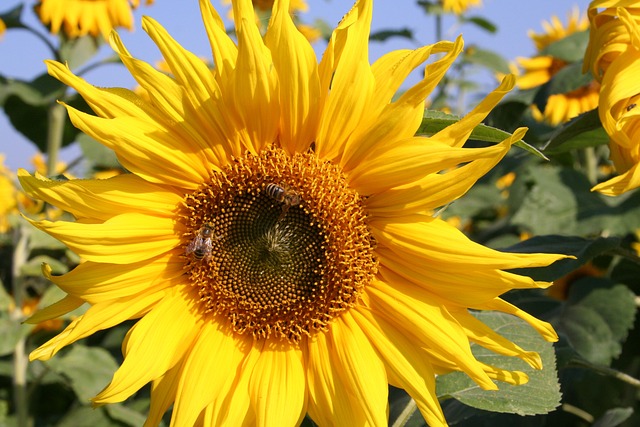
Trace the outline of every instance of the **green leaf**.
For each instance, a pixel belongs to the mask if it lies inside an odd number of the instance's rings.
[[[56,79],[46,74],[42,74],[30,82],[22,80],[10,79],[0,76],[0,104],[5,103],[7,98],[12,95],[16,96],[25,103],[32,106],[43,106],[48,105],[64,94],[65,86]]]
[[[505,74],[510,73],[509,64],[502,56],[494,51],[480,48],[474,45],[469,47],[465,52],[464,60],[471,63],[483,66],[495,72],[503,73]]]
[[[555,253],[575,256],[577,259],[566,259],[560,260],[547,267],[528,268],[512,270],[517,274],[528,276],[540,281],[553,281],[577,269],[597,256],[612,252],[621,246],[621,239],[613,237],[590,239],[572,236],[548,235],[546,236],[536,236],[504,249],[501,251],[516,253]]]
[[[69,379],[72,388],[81,402],[88,404],[90,399],[102,390],[111,380],[114,373],[118,367],[118,365],[112,356],[104,349],[95,347],[88,347],[77,344],[74,344],[69,352],[60,357],[53,358],[48,362],[51,369]]]
[[[609,137],[601,125],[597,109],[595,109],[580,115],[558,129],[550,138],[543,150],[547,154],[557,154],[566,152],[571,150],[575,150],[607,144],[609,141]]]
[[[49,264],[53,268],[53,273],[58,275],[66,273],[68,270],[67,266],[62,262],[55,258],[48,256],[44,255],[40,255],[30,259],[27,263],[22,266],[21,271],[21,275],[25,276],[40,277],[42,276],[42,264],[45,263]]]
[[[101,144],[91,137],[83,133],[78,135],[77,141],[82,151],[84,159],[92,163],[93,169],[105,169],[120,168],[121,166],[114,151]]]
[[[14,28],[25,28],[24,24],[22,23],[20,18],[25,4],[20,4],[15,7],[7,12],[0,14],[0,18],[4,23],[7,29]]]
[[[60,47],[60,53],[61,61],[65,61],[71,69],[74,69],[85,63],[90,59],[94,58],[100,46],[102,38],[90,36],[86,36],[70,39],[64,39]]]
[[[629,407],[630,408],[614,408],[607,411],[592,424],[591,423],[591,427],[615,427],[621,424],[631,417],[634,412],[633,408]]]
[[[459,117],[439,111],[431,110],[426,110],[424,116],[422,123],[417,133],[419,135],[431,136],[443,129],[459,121]],[[502,130],[481,124],[474,128],[468,139],[486,142],[498,143],[512,135]],[[528,144],[523,140],[518,140],[514,145],[527,151],[545,160],[549,160],[540,151]]]
[[[120,404],[110,404],[105,407],[106,411],[111,418],[121,423],[126,426],[130,426],[134,427],[141,426],[146,422],[146,416],[130,408]]]
[[[4,356],[13,353],[16,345],[20,339],[26,337],[33,328],[33,325],[22,324],[18,321],[9,317],[6,312],[0,314],[0,356]]]
[[[115,421],[109,416],[105,407],[93,408],[86,406],[76,406],[66,413],[64,417],[55,427],[116,427],[124,425]]]
[[[577,353],[589,362],[608,366],[614,358],[618,357],[622,350],[621,344],[626,338],[634,323],[636,310],[635,301],[635,294],[623,285],[618,285],[604,278],[587,277],[576,281],[572,284],[567,305],[556,323],[558,331],[566,336]]]
[[[548,85],[548,95],[567,93],[586,86],[590,84],[593,80],[592,74],[588,73],[583,74],[581,71],[582,67],[582,62],[577,62],[566,66],[556,73],[546,85]]]
[[[636,192],[621,198],[608,198],[591,191],[592,185],[582,173],[571,169],[547,165],[530,166],[518,179],[524,179],[528,190],[519,209],[512,218],[512,222],[537,235],[557,234],[578,235],[596,235],[605,232],[618,235],[623,235],[638,228],[638,218],[640,218],[640,192]]]
[[[414,40],[413,33],[410,29],[406,28],[401,28],[399,29],[391,29],[379,30],[371,33],[369,38],[371,42],[372,41],[384,42],[391,38],[397,37],[404,38],[410,40]]]
[[[477,16],[470,17],[462,17],[462,21],[474,24],[478,27],[494,35],[497,31],[497,27],[495,24],[483,17]]]
[[[570,63],[577,62],[581,63],[589,40],[589,31],[587,30],[581,32],[577,32],[570,35],[550,44],[540,52],[540,55],[549,55]]]
[[[555,368],[555,357],[552,344],[546,342],[525,322],[513,316],[495,312],[479,312],[474,315],[501,335],[529,351],[539,352],[545,369],[535,370],[518,358],[498,355],[473,343],[472,350],[477,359],[485,363],[505,369],[523,371],[529,376],[529,383],[517,386],[497,382],[500,389],[496,391],[483,390],[464,374],[459,372],[442,375],[437,378],[437,395],[441,397],[450,396],[469,406],[490,411],[523,415],[545,414],[559,406],[561,396]]]

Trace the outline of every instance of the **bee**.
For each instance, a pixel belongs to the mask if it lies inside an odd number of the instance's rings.
[[[297,205],[301,202],[301,198],[299,194],[295,192],[292,188],[285,184],[281,185],[273,183],[269,183],[265,189],[266,194],[271,198],[279,203],[283,203],[282,212],[280,218],[284,217],[290,207]]]
[[[200,260],[205,259],[208,263],[212,256],[212,248],[214,237],[215,239],[213,226],[211,223],[207,223],[200,228],[195,236],[187,246],[185,251],[187,255],[192,254],[196,260]]]
[[[626,108],[627,111],[630,111],[638,105],[635,103],[631,103],[633,104],[629,104]]]

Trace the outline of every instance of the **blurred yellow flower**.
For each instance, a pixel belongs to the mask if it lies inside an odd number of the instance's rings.
[[[309,7],[306,0],[290,0],[289,11],[297,28],[310,42],[314,42],[322,36],[321,31],[317,28],[311,25],[300,22],[299,16],[300,14],[308,11]],[[275,0],[251,0],[256,13],[255,15],[256,23],[263,32],[265,29],[265,15],[268,16],[271,12]],[[233,0],[221,0],[221,3],[226,6],[230,6]],[[233,19],[233,9],[230,9],[228,15],[229,19]]]
[[[528,382],[527,374],[481,363],[471,352],[470,341],[504,356],[518,357],[534,368],[542,368],[540,356],[505,339],[471,314],[470,309],[502,311],[522,318],[548,341],[558,340],[552,326],[533,317],[499,297],[513,288],[544,288],[550,285],[505,270],[549,265],[563,255],[504,253],[479,245],[432,212],[463,195],[504,156],[526,131],[520,128],[499,144],[482,148],[464,148],[472,131],[516,83],[510,75],[464,118],[428,138],[415,135],[423,119],[425,100],[463,49],[462,39],[387,54],[371,65],[367,51],[374,4],[369,0],[358,0],[333,33],[321,61],[292,21],[287,0],[276,2],[264,38],[255,24],[250,0],[233,2],[238,44],[227,35],[222,20],[207,0],[200,0],[202,14],[216,65],[214,69],[177,43],[159,23],[145,17],[143,27],[158,46],[171,70],[170,76],[131,56],[116,34],[110,41],[124,64],[148,94],[147,100],[126,89],[109,90],[92,86],[61,63],[48,61],[49,73],[81,94],[97,116],[66,106],[73,124],[112,150],[131,173],[104,180],[51,180],[19,171],[20,182],[28,193],[71,212],[77,221],[32,221],[35,225],[63,242],[86,261],[64,276],[54,276],[46,265],[45,275],[69,295],[33,316],[32,323],[59,316],[87,302],[92,307],[55,337],[31,353],[30,358],[46,360],[74,341],[128,320],[137,320],[123,343],[124,360],[109,386],[92,400],[98,405],[123,401],[152,381],[149,425],[157,425],[172,404],[172,425],[252,425],[295,426],[308,413],[319,425],[387,425],[388,384],[405,388],[431,427],[447,425],[435,392],[435,374],[464,371],[483,389],[498,389],[494,379],[516,385]],[[424,78],[396,97],[405,78],[427,62]]]
[[[588,10],[588,16],[591,26],[589,42],[585,56],[583,68],[583,72],[590,70],[595,78],[600,81],[613,60],[631,45],[631,35],[624,22],[618,18],[617,7],[624,6],[629,14],[631,19],[637,23],[640,22],[640,1],[608,0],[597,0],[590,2]]]
[[[140,0],[40,0],[35,8],[43,24],[48,25],[52,34],[57,34],[62,30],[67,37],[74,38],[89,35],[95,36],[101,35],[106,39],[113,28],[122,27],[133,30],[133,21],[132,10],[139,6]],[[155,0],[146,0],[147,6]]]
[[[17,213],[17,191],[14,182],[15,175],[4,165],[5,156],[0,153],[0,233],[7,233],[10,228],[10,215]]]
[[[0,40],[4,34],[6,30],[6,26],[5,22],[1,19],[0,20]]]
[[[637,73],[640,68],[640,25],[633,15],[623,8],[617,8],[618,18],[623,24],[627,32],[630,43],[626,49],[619,52],[607,67],[602,77],[602,86],[600,91],[599,112],[600,119],[605,130],[609,136],[610,157],[619,175],[595,186],[593,190],[609,196],[615,196],[636,188],[640,187],[640,110],[640,80]]]
[[[468,8],[473,7],[478,7],[482,6],[482,0],[441,0],[441,2],[443,9],[446,13],[451,13],[459,15],[463,14]]]
[[[584,112],[592,110],[597,107],[599,86],[597,83],[592,83],[567,93],[550,95],[543,113],[533,106],[534,117],[539,121],[546,120],[549,124],[556,126]],[[531,58],[517,58],[516,61],[523,71],[517,80],[518,87],[524,90],[534,88],[546,83],[559,71],[567,65],[565,61],[546,55],[539,55]],[[579,9],[574,9],[569,15],[566,27],[556,16],[552,17],[551,22],[543,22],[544,33],[529,32],[529,36],[534,42],[538,52],[543,51],[550,44],[578,31],[583,31],[589,28],[589,22],[585,16],[580,17]]]

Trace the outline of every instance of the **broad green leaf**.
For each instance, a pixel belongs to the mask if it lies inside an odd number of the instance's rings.
[[[106,407],[93,408],[86,406],[77,406],[72,408],[56,426],[57,427],[121,427],[123,424],[112,419],[107,412]]]
[[[106,412],[113,420],[118,421],[122,425],[135,427],[140,426],[144,424],[146,420],[146,416],[132,409],[121,404],[110,404],[105,407]]]
[[[399,29],[389,29],[379,30],[371,33],[369,39],[373,41],[383,42],[389,39],[396,37],[404,38],[409,40],[413,40],[413,33],[410,29],[406,28],[401,28]]]
[[[432,110],[426,110],[421,126],[418,130],[417,134],[422,135],[431,136],[443,129],[459,121],[459,117],[438,111]],[[502,130],[481,124],[474,128],[469,139],[481,141],[485,142],[498,143],[509,137],[511,134]],[[523,140],[519,140],[514,145],[527,151],[543,159],[548,160],[540,151],[528,144]]]
[[[592,185],[583,174],[575,170],[547,165],[537,165],[531,167],[517,179],[525,180],[528,191],[519,209],[512,218],[512,222],[523,227],[535,235],[561,234],[572,235],[596,235],[604,232],[618,235],[622,235],[634,230],[638,227],[640,215],[640,191],[618,198],[608,198],[591,191]]]
[[[557,41],[550,44],[540,52],[540,56],[549,55],[570,63],[577,62],[582,62],[583,57],[589,40],[589,30],[584,31],[571,34]]]
[[[464,60],[468,62],[486,67],[492,71],[506,74],[510,73],[509,63],[499,54],[494,51],[481,48],[477,46],[470,46],[465,52]]]
[[[85,160],[87,160],[92,163],[93,169],[103,169],[120,168],[121,166],[117,159],[115,152],[101,144],[89,136],[83,133],[78,135],[77,141],[82,151]]]
[[[61,61],[65,61],[71,69],[75,69],[94,57],[100,46],[101,37],[86,36],[70,39],[65,39],[61,45],[60,50]]]
[[[583,113],[572,119],[554,132],[543,149],[546,152],[557,153],[567,151],[575,147],[565,148],[564,145],[570,143],[573,139],[586,133],[592,136],[592,132],[599,131],[602,127],[597,108],[596,109]],[[584,142],[585,146],[591,146]],[[582,146],[578,146],[574,148],[582,148]]]
[[[512,270],[516,273],[542,281],[553,281],[567,274],[590,261],[597,256],[609,253],[620,247],[621,239],[614,237],[589,239],[573,236],[548,235],[544,236],[536,236],[501,250],[505,252],[524,253],[555,253],[575,256],[575,259],[566,259],[560,260],[547,267],[529,268]]]
[[[547,83],[549,87],[548,91],[549,95],[558,94],[564,94],[588,85],[594,80],[590,73],[581,74],[582,62],[577,62],[564,67],[553,76],[551,80]]]
[[[591,423],[591,427],[615,427],[621,424],[630,418],[634,412],[633,408],[629,407],[627,408],[614,408],[607,411],[592,424]]]
[[[32,106],[43,106],[48,105],[64,94],[65,86],[56,79],[47,74],[43,74],[31,81],[27,81],[8,78],[0,75],[0,104],[4,104],[9,96],[14,95],[20,98],[25,103]]]
[[[8,355],[14,352],[16,345],[20,339],[26,337],[33,328],[33,325],[21,324],[18,320],[10,318],[5,311],[5,313],[0,313],[0,356]]]
[[[636,295],[623,285],[617,285],[607,279],[601,278],[587,277],[576,281],[572,284],[567,304],[556,323],[558,332],[564,334],[578,354],[591,363],[608,366],[612,360],[620,355],[623,343],[634,323],[636,310],[634,299]]]
[[[559,406],[561,396],[555,366],[555,357],[552,344],[546,342],[527,324],[520,319],[503,313],[491,312],[480,312],[473,314],[498,333],[527,350],[538,352],[542,358],[544,369],[537,371],[518,358],[498,355],[472,343],[472,350],[477,359],[485,363],[505,369],[523,371],[529,376],[529,383],[517,386],[496,382],[500,389],[496,391],[481,390],[466,374],[456,372],[437,377],[437,395],[441,397],[450,396],[469,406],[490,411],[523,415],[545,414]]]
[[[62,356],[51,359],[48,363],[51,369],[69,379],[71,388],[73,389],[81,402],[88,404],[90,399],[97,394],[111,381],[112,377],[118,366],[115,360],[106,350],[96,347],[88,347],[78,344],[74,344],[69,352]]]
[[[68,270],[67,266],[62,262],[55,258],[48,256],[44,255],[40,255],[32,258],[25,264],[21,267],[21,273],[23,276],[42,277],[42,264],[45,263],[49,264],[53,268],[53,273],[57,275],[66,273]]]
[[[25,4],[20,4],[12,9],[2,14],[0,14],[0,18],[4,23],[7,29],[14,28],[24,28],[24,24],[22,23],[20,18]]]

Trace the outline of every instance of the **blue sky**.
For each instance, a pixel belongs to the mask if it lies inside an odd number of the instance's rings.
[[[444,38],[452,40],[459,34],[463,34],[466,45],[476,44],[484,48],[495,50],[509,60],[534,53],[534,47],[527,35],[529,30],[542,31],[541,22],[557,14],[565,23],[567,15],[573,7],[579,7],[582,12],[587,9],[588,1],[564,0],[484,0],[482,8],[474,9],[468,14],[482,16],[499,26],[497,34],[489,34],[469,24],[458,25],[454,17],[447,17],[443,24]],[[153,6],[139,8],[135,13],[136,29],[132,32],[120,31],[123,41],[133,55],[152,63],[161,58],[158,51],[140,27],[140,16],[149,15],[165,26],[171,35],[188,49],[203,57],[210,57],[210,49],[200,18],[197,0],[157,0]],[[43,61],[51,55],[40,41],[25,31],[8,31],[0,43],[0,75],[29,80],[45,71]],[[423,13],[414,0],[374,0],[373,31],[388,28],[409,27],[420,45],[435,43],[434,19]],[[5,164],[14,170],[19,167],[30,169],[29,159],[35,152],[33,145],[12,129],[4,113],[0,113],[0,152],[6,155]],[[333,28],[352,5],[352,0],[308,0],[310,11],[300,16],[303,22],[311,23],[317,18],[321,18]],[[98,86],[110,86],[133,87],[134,81],[121,66],[110,65],[84,76],[88,81]],[[371,43],[369,60],[373,61],[388,51],[401,48],[416,48],[416,43],[404,39],[397,39],[383,43]],[[37,27],[38,23],[30,9],[35,1],[29,0],[25,9],[23,19]],[[23,2],[16,0],[3,0],[0,5],[0,14]],[[211,0],[221,15],[226,16],[227,7],[221,6],[220,0]],[[74,149],[63,152],[63,159],[70,160],[78,154]],[[103,46],[101,53],[102,58],[111,53],[109,47]],[[322,52],[323,46],[319,44],[317,51]]]

